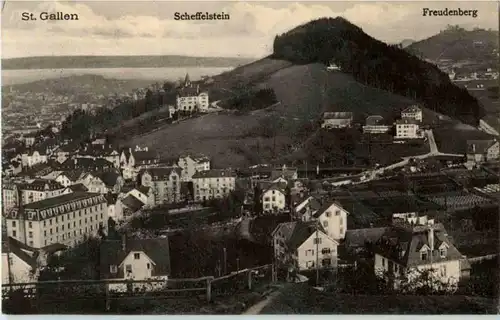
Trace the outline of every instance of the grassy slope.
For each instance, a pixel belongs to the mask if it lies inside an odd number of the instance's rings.
[[[191,150],[204,153],[214,158],[216,166],[244,166],[257,161],[267,161],[272,155],[273,139],[260,137],[249,137],[247,132],[258,131],[263,119],[273,114],[282,117],[284,123],[276,143],[276,153],[288,150],[297,127],[306,122],[318,120],[323,111],[350,110],[360,114],[381,114],[392,117],[401,109],[409,104],[410,100],[384,91],[367,87],[355,81],[351,76],[337,72],[326,72],[323,65],[315,64],[297,66],[285,61],[273,60],[266,58],[215,77],[215,82],[209,90],[217,92],[229,92],[238,83],[244,83],[262,87],[270,87],[274,89],[281,104],[270,111],[257,111],[246,115],[212,114],[174,125],[168,125],[157,131],[133,138],[130,144],[144,144],[158,150],[164,155],[174,155],[183,150]]]
[[[415,42],[406,48],[411,51],[416,50],[424,55],[424,57],[434,60],[438,58],[445,59],[462,60],[471,59],[480,61],[489,56],[493,48],[498,48],[498,31],[476,30],[478,31],[452,32],[443,32],[421,41]],[[483,41],[483,46],[474,45],[474,41]]]
[[[320,292],[306,285],[298,284],[287,285],[282,291],[282,294],[262,310],[261,314],[423,314],[496,314],[496,304],[494,299],[490,299],[462,296],[380,296],[361,296]]]

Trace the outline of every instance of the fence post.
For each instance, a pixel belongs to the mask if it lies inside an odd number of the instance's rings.
[[[249,270],[248,273],[248,289],[251,290],[252,288],[252,270]]]
[[[212,298],[211,290],[211,286],[212,278],[207,278],[206,281],[206,289],[207,301],[210,302],[211,302]]]
[[[110,294],[109,287],[108,283],[105,283],[105,307],[106,311],[109,311],[111,308]]]

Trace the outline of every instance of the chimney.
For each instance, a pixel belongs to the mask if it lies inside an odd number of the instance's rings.
[[[126,238],[126,234],[122,234],[122,244],[121,242],[122,247],[122,251],[126,251],[126,243],[127,239]]]
[[[428,236],[429,246],[431,251],[431,255],[434,250],[434,226],[429,226]]]

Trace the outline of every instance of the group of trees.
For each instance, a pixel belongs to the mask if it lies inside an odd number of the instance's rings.
[[[484,112],[475,98],[471,96],[465,88],[460,88],[451,83],[448,76],[434,65],[427,63],[399,48],[388,45],[369,36],[359,28],[342,18],[322,18],[298,27],[286,33],[275,37],[273,58],[284,59],[297,63],[318,63],[328,64],[333,62],[340,66],[343,71],[350,73],[360,82],[423,102],[426,107],[436,111],[456,118],[468,124],[477,125]]]
[[[130,100],[126,101],[111,109],[105,107],[98,109],[92,113],[79,109],[76,110],[66,118],[62,125],[61,134],[62,138],[69,138],[75,140],[85,139],[98,132],[102,132],[116,127],[122,122],[137,117],[142,114],[159,108],[167,104],[175,104],[177,93],[175,85],[166,82],[163,87],[167,89],[165,92],[154,92],[148,89],[145,98],[137,101]]]
[[[278,102],[276,95],[273,89],[269,88],[261,89],[257,90],[246,87],[242,87],[237,89],[233,96],[223,103],[224,106],[231,109],[235,109],[242,112],[246,112],[254,110],[262,109],[270,106]]]

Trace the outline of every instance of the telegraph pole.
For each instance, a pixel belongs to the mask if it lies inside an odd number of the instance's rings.
[[[318,220],[316,224],[316,286],[318,286],[319,282],[319,252],[318,254],[319,246],[319,236],[318,238],[319,232],[318,227],[319,221],[319,217]]]

